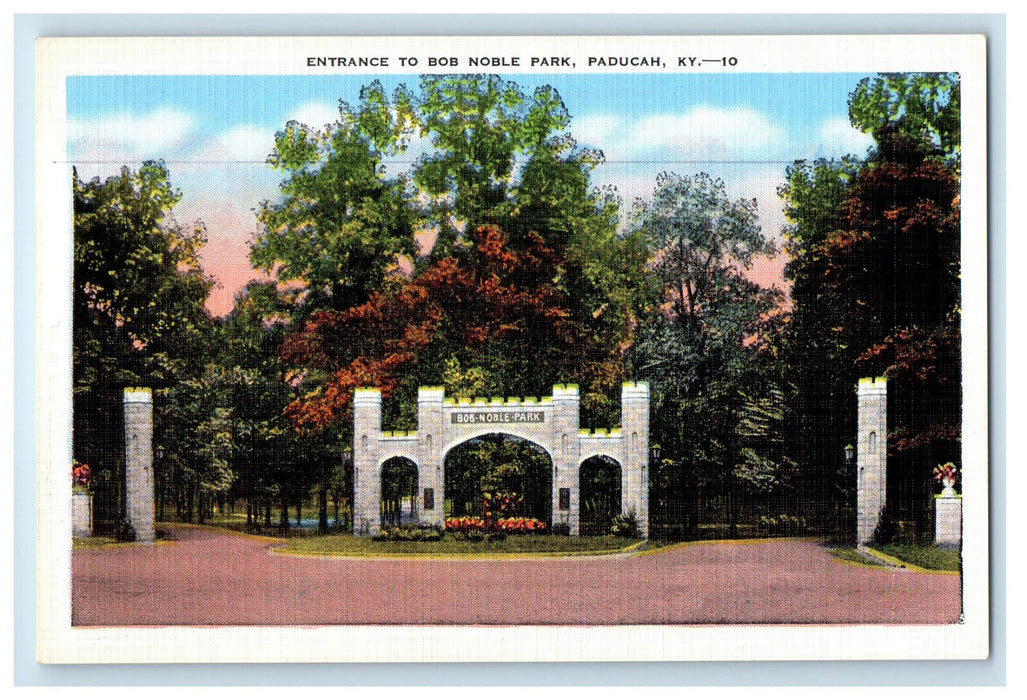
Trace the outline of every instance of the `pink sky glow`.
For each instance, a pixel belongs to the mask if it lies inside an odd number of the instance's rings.
[[[237,215],[229,214],[213,218],[208,223],[208,241],[200,253],[201,263],[205,272],[214,278],[216,283],[207,301],[206,305],[211,314],[218,317],[227,315],[233,308],[235,296],[252,280],[266,280],[271,278],[252,267],[249,262],[249,248],[254,229],[247,230],[246,224]],[[791,285],[783,277],[783,270],[789,259],[786,254],[780,252],[774,257],[760,256],[755,259],[749,275],[752,280],[763,287],[776,287],[788,293]],[[429,231],[418,235],[418,244],[423,254],[434,244],[434,233]]]

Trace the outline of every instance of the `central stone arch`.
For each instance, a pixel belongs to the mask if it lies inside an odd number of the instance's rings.
[[[387,460],[403,456],[416,464],[420,491],[417,519],[422,526],[442,528],[444,521],[444,456],[454,447],[476,437],[498,432],[533,442],[548,453],[552,461],[552,520],[554,525],[565,525],[571,535],[579,535],[580,515],[579,469],[583,461],[595,455],[607,455],[621,463],[622,510],[635,513],[640,535],[648,537],[648,515],[649,388],[645,382],[626,382],[622,387],[621,428],[591,431],[579,428],[579,397],[577,385],[555,385],[551,396],[539,398],[446,398],[443,387],[421,387],[418,392],[418,426],[416,431],[381,431],[381,391],[373,388],[356,389],[354,397],[354,534],[372,536],[379,532],[381,468]]]
[[[470,491],[476,491],[475,484],[462,482],[458,475],[450,473],[450,468],[456,465],[450,461],[455,453],[471,447],[474,443],[482,441],[497,447],[502,447],[525,456],[532,454],[545,462],[545,467],[538,463],[523,471],[520,488],[513,489],[522,497],[522,508],[531,511],[522,514],[552,523],[552,504],[551,500],[554,457],[548,449],[534,441],[498,427],[482,435],[470,437],[447,448],[442,456],[442,472],[445,490],[445,501],[452,501],[454,485],[458,483],[468,486]],[[547,483],[544,489],[532,489],[530,495],[528,485],[539,477]],[[476,506],[480,505],[480,501],[474,501]]]

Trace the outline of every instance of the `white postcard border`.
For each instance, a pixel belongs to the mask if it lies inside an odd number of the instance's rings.
[[[963,465],[988,464],[986,94],[983,36],[889,36],[657,37],[591,37],[235,38],[43,39],[37,45],[37,539],[37,653],[40,661],[51,663],[363,661],[368,662],[460,661],[575,661],[893,659],[986,658],[988,651],[988,482],[986,470],[964,471],[964,623],[946,626],[734,626],[512,627],[142,628],[83,629],[70,627],[70,503],[71,421],[71,208],[66,159],[64,84],[67,76],[90,74],[311,74],[303,59],[308,56],[377,51],[413,55],[468,55],[493,52],[500,43],[523,55],[554,51],[583,57],[596,52],[677,55],[684,43],[712,53],[745,57],[748,72],[845,72],[954,71],[961,73],[963,138],[962,215],[964,412]],[[410,74],[434,72],[422,64],[413,70],[394,65],[379,72]],[[553,72],[522,66],[503,75]]]

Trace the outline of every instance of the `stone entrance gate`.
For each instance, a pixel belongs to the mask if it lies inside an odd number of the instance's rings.
[[[379,532],[382,467],[387,460],[403,456],[417,465],[418,476],[417,521],[423,526],[441,528],[444,524],[444,460],[451,449],[471,439],[488,434],[504,434],[533,442],[545,450],[552,462],[552,525],[566,524],[571,535],[579,535],[580,511],[580,465],[590,457],[605,456],[618,461],[621,471],[621,513],[634,512],[641,537],[648,537],[649,387],[645,382],[626,382],[622,388],[621,428],[591,431],[579,428],[579,397],[577,385],[555,385],[549,398],[446,398],[443,387],[421,387],[418,392],[418,426],[416,431],[381,431],[381,392],[375,388],[356,389],[354,399],[354,534],[373,535]]]

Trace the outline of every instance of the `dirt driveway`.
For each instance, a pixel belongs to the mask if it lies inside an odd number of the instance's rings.
[[[689,545],[649,555],[519,560],[372,560],[303,558],[272,554],[272,542],[198,529],[176,528],[171,532],[176,541],[162,545],[78,550],[73,553],[73,625],[94,626],[153,625],[469,624],[586,624],[831,623],[955,623],[960,617],[960,576],[854,566],[834,560],[815,542],[786,540],[758,543]]]

